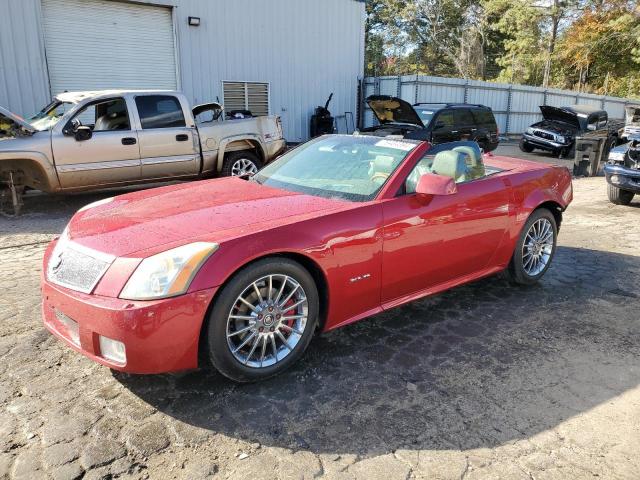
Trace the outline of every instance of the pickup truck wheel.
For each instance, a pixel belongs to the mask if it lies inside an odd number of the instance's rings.
[[[548,209],[543,208],[533,211],[522,230],[507,271],[510,277],[516,284],[529,285],[536,283],[545,274],[551,263],[556,250],[557,232],[557,225],[554,215]]]
[[[610,202],[617,205],[629,205],[632,200],[634,196],[634,193],[629,191],[623,190],[613,185],[608,184],[607,192]]]
[[[258,261],[241,270],[227,283],[214,301],[205,331],[209,357],[213,365],[220,373],[237,382],[250,382],[262,380],[281,373],[300,359],[310,342],[318,322],[319,310],[319,295],[313,278],[307,270],[295,261],[284,258],[267,258]]]
[[[530,153],[533,152],[534,148],[533,146],[528,143],[523,139],[521,139],[519,145],[520,150],[526,153]]]
[[[251,151],[239,151],[235,152],[230,152],[225,158],[222,170],[222,176],[230,176],[249,177],[255,174],[262,166],[262,164],[258,157]]]

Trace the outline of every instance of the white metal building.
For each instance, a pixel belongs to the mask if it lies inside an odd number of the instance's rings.
[[[116,88],[164,88],[181,90],[195,103],[219,100],[228,109],[248,109],[258,114],[281,115],[287,141],[300,141],[307,138],[309,119],[315,107],[324,103],[332,91],[334,96],[330,109],[334,115],[356,114],[358,78],[363,75],[365,5],[359,0],[146,0],[129,1],[108,0],[0,0],[0,104],[21,115],[31,115],[50,101],[52,95],[65,91]]]

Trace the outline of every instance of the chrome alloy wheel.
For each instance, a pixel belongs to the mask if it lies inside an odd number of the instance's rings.
[[[256,165],[250,160],[246,158],[238,158],[233,164],[231,170],[232,176],[249,177],[257,173],[258,169]]]
[[[308,314],[308,303],[306,295],[300,283],[290,276],[282,274],[271,274],[258,279],[246,287],[236,299],[228,316],[226,328],[227,344],[232,354],[241,364],[255,368],[262,368],[271,366],[287,357],[300,341],[305,331]]]
[[[545,269],[549,262],[554,248],[554,230],[550,221],[545,218],[541,218],[532,224],[524,239],[522,250],[522,256],[523,268],[527,275],[534,277],[538,275]]]

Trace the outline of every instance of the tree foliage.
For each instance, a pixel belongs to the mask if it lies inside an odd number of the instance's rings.
[[[367,44],[366,59],[367,75],[423,74],[493,80],[571,89],[625,96],[640,96],[640,8],[637,3],[621,0],[540,0],[536,1],[514,0],[368,0],[367,5]]]

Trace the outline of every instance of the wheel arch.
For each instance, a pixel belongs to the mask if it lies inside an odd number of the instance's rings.
[[[264,163],[266,158],[266,149],[259,137],[251,135],[244,135],[242,136],[231,137],[221,141],[217,161],[216,170],[218,173],[222,171],[225,157],[227,153],[246,150],[255,151],[260,160]]]
[[[530,212],[529,216],[535,212],[536,210],[545,209],[549,210],[553,215],[555,219],[558,232],[559,231],[563,218],[563,209],[561,205],[556,201],[552,200],[548,200],[540,204]]]
[[[8,176],[10,171],[20,177],[17,180],[27,186],[51,193],[59,189],[59,184],[56,171],[53,167],[43,155],[32,155],[30,151],[23,154],[14,155],[17,152],[11,152],[14,156],[0,155],[0,177]]]
[[[326,274],[320,265],[313,259],[307,255],[299,252],[289,251],[279,251],[277,252],[271,252],[252,259],[248,260],[226,276],[223,281],[219,286],[208,307],[201,326],[198,347],[198,364],[202,365],[206,364],[208,360],[206,350],[206,333],[212,308],[224,288],[234,277],[237,273],[246,268],[259,261],[272,258],[286,258],[298,263],[309,272],[313,279],[318,290],[319,302],[319,308],[318,331],[322,331],[327,320],[329,301],[329,286]]]

